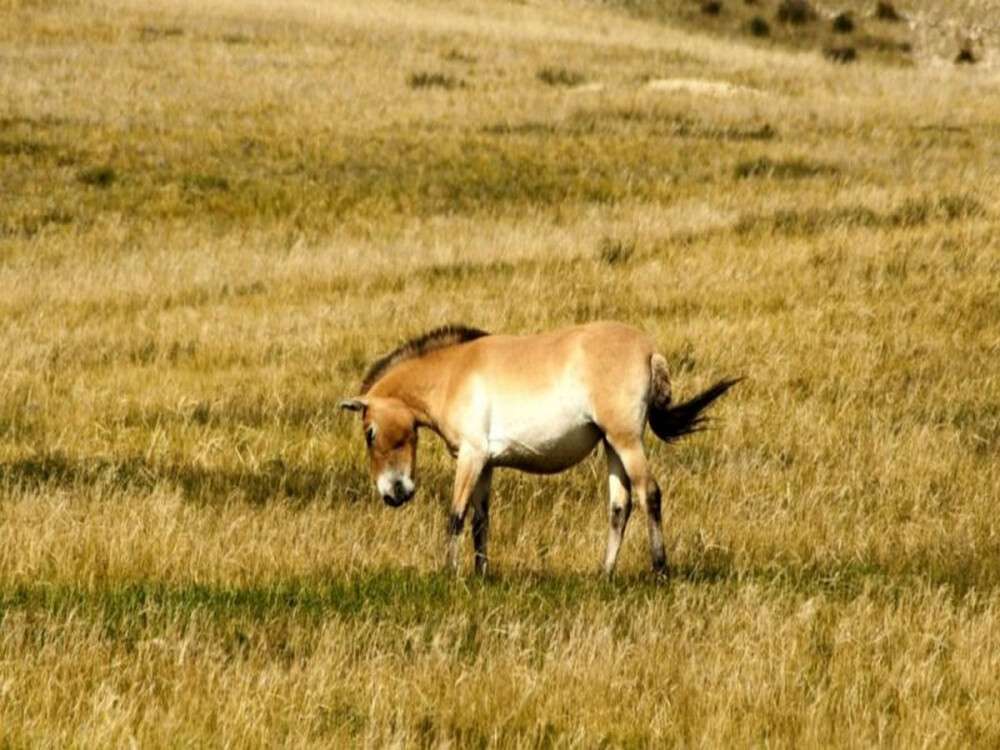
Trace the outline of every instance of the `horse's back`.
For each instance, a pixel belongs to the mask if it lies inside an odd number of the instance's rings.
[[[525,383],[534,382],[546,384],[559,379],[567,369],[586,377],[613,377],[623,370],[648,369],[648,361],[653,352],[652,342],[644,332],[631,326],[613,321],[599,321],[571,326],[541,333],[521,335],[491,335],[465,345],[468,355],[466,366],[495,376]]]

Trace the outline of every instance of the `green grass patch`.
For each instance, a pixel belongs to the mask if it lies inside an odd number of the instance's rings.
[[[128,144],[123,144],[122,171],[128,174],[128,190],[111,189],[123,179],[115,167],[91,167],[78,173],[78,184],[86,188],[84,193],[73,192],[55,172],[36,175],[38,185],[53,187],[52,216],[70,217],[76,225],[94,221],[103,213],[127,214],[136,219],[176,221],[202,217],[221,227],[269,224],[291,220],[300,231],[329,232],[349,219],[505,212],[527,206],[537,209],[572,202],[608,204],[632,198],[656,202],[666,199],[672,191],[663,176],[688,169],[677,161],[694,157],[664,149],[650,150],[647,142],[620,139],[615,121],[608,127],[581,120],[551,139],[532,126],[520,131],[524,138],[501,135],[505,128],[443,140],[432,135],[376,135],[330,143],[316,141],[289,163],[280,148],[247,154],[237,141],[225,146],[234,152],[213,155],[235,168],[225,175],[198,171],[199,153],[166,169],[130,153]],[[32,235],[49,222],[38,215],[13,212],[0,219],[8,234]],[[724,138],[769,138],[772,132],[766,127],[758,131],[722,130],[717,135]]]

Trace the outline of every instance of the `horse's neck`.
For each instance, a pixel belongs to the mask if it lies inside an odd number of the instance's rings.
[[[394,367],[379,381],[371,389],[372,395],[399,399],[413,411],[419,424],[437,431],[443,412],[443,379],[439,371],[429,367],[419,359],[400,362]]]

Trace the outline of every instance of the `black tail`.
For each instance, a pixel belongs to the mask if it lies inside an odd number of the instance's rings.
[[[744,378],[721,380],[703,392],[684,402],[661,409],[657,408],[651,404],[649,414],[649,424],[654,433],[662,440],[666,442],[674,441],[689,434],[702,430],[708,417],[702,413],[706,408]]]

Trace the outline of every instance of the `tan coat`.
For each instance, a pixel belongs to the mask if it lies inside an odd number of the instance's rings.
[[[671,407],[671,387],[666,363],[645,333],[619,322],[595,322],[532,335],[490,335],[471,329],[448,326],[408,343],[375,364],[365,379],[362,396],[341,405],[362,412],[377,487],[388,505],[399,506],[413,496],[417,430],[424,426],[441,436],[457,460],[449,552],[449,564],[457,567],[457,539],[471,503],[477,570],[485,570],[490,478],[494,467],[509,467],[536,473],[556,473],[577,464],[603,440],[608,458],[611,527],[604,566],[608,574],[613,569],[630,511],[632,491],[646,510],[654,569],[666,568],[660,517],[660,492],[649,472],[641,439],[647,419],[660,438],[671,440],[697,428],[702,410],[736,381],[725,381],[679,407]]]

